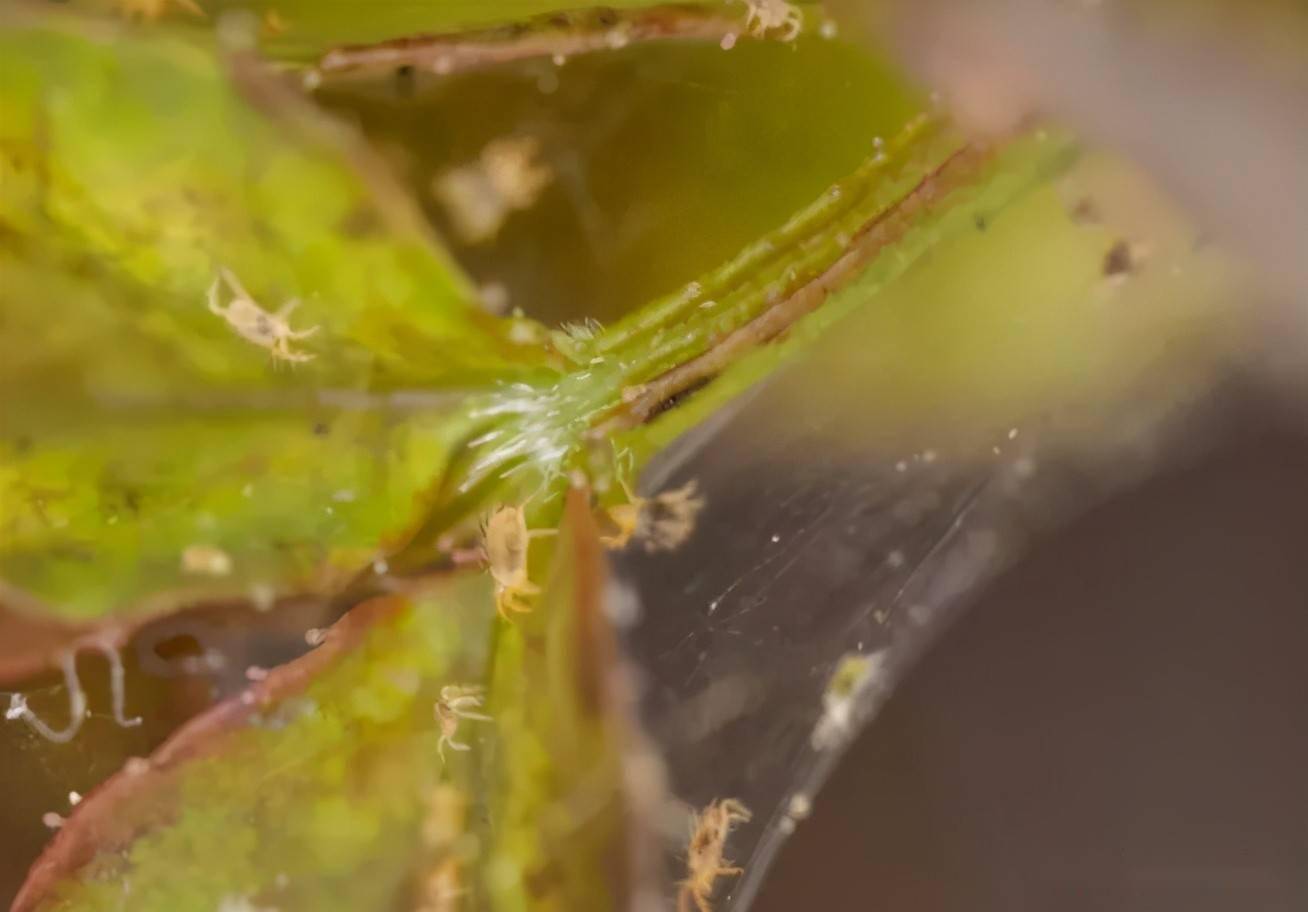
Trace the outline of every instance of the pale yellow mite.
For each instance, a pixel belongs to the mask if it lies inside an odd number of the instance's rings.
[[[432,181],[432,192],[449,215],[453,229],[463,242],[476,245],[493,240],[512,213],[531,208],[544,189],[553,179],[553,171],[539,160],[540,141],[531,136],[509,136],[493,140],[482,150],[477,161],[442,172]]]
[[[483,703],[482,688],[469,685],[447,685],[442,688],[439,699],[434,706],[434,715],[440,727],[441,734],[438,743],[438,753],[444,761],[444,748],[448,745],[452,750],[465,751],[470,749],[469,745],[456,740],[461,720],[492,721],[490,716],[477,712]]]
[[[171,6],[175,6],[195,16],[206,17],[203,9],[193,0],[117,0],[116,5],[118,12],[126,18],[153,21],[159,19]]]
[[[555,530],[527,530],[524,506],[501,506],[486,519],[482,528],[484,554],[494,583],[496,608],[500,615],[508,619],[510,611],[523,612],[531,610],[530,599],[541,590],[530,581],[528,574],[528,551],[531,538],[555,534]]]
[[[293,298],[274,313],[268,312],[256,302],[230,270],[221,268],[208,293],[208,307],[211,312],[223,318],[239,336],[271,353],[275,361],[302,362],[312,360],[315,356],[311,353],[294,351],[290,342],[308,337],[319,331],[317,326],[298,331],[291,329],[287,319],[300,302]],[[219,303],[221,284],[226,285],[232,296],[225,306]]]
[[[663,492],[650,498],[637,496],[624,481],[619,481],[628,499],[628,503],[609,507],[606,512],[615,529],[613,533],[601,536],[602,544],[611,549],[623,549],[633,540],[642,543],[646,551],[652,552],[673,550],[688,540],[694,530],[698,514],[704,505],[704,498],[697,496],[697,482],[693,479],[681,487]]]
[[[694,818],[694,829],[687,848],[687,877],[681,882],[677,904],[678,912],[692,912],[692,903],[699,912],[713,912],[710,902],[718,877],[733,876],[743,873],[743,869],[733,865],[724,856],[725,842],[736,824],[749,821],[752,815],[742,803],[734,799],[723,799],[712,802]]]
[[[784,41],[791,41],[798,36],[803,24],[803,18],[799,9],[785,0],[743,0],[748,8],[746,26],[755,37],[763,37],[775,30],[780,30],[779,38]]]

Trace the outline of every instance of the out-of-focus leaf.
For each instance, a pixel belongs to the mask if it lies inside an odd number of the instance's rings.
[[[458,424],[440,395],[377,392],[412,382],[431,389],[517,376],[544,355],[516,344],[472,301],[467,284],[433,240],[416,208],[368,160],[357,139],[239,61],[229,69],[205,46],[124,29],[9,11],[0,22],[0,458],[0,576],[54,613],[83,618],[162,609],[186,598],[239,595],[265,598],[289,588],[317,588],[355,570],[422,516],[417,496],[437,474]],[[227,268],[269,313],[293,296],[304,299],[289,326],[318,331],[290,345],[314,360],[288,366],[209,309],[206,295]],[[219,306],[229,304],[233,290],[219,285]]]
[[[605,606],[605,560],[585,491],[571,489],[550,578],[534,611],[501,628],[495,648],[491,711],[499,726],[491,775],[490,825],[487,829],[490,908],[507,912],[627,909],[646,890],[657,850],[648,833],[662,786],[657,762],[643,755],[644,747],[631,714],[634,708]]]
[[[475,856],[464,837],[458,804],[474,800],[471,756],[448,750],[442,766],[433,708],[443,686],[476,684],[484,676],[487,626],[493,614],[490,590],[482,576],[440,583],[413,598],[390,597],[361,605],[333,628],[319,649],[274,671],[245,694],[191,721],[146,761],[130,763],[82,802],[35,867],[15,905],[16,911],[131,908],[140,912],[212,912],[226,904],[239,908],[272,906],[285,911],[387,909],[401,897],[421,895],[426,875],[451,857],[457,859],[464,885]],[[493,724],[466,720],[457,737],[477,750],[495,735]]]
[[[2,384],[8,396],[71,388],[106,398],[122,390],[245,389],[463,384],[508,373],[535,354],[512,345],[476,305],[463,278],[434,241],[416,208],[376,167],[353,134],[313,111],[290,91],[239,59],[224,67],[211,46],[54,17],[32,18],[10,13],[0,25],[0,148],[4,153],[0,217],[5,261],[4,320],[23,332],[7,332]],[[281,364],[205,305],[221,269],[228,269],[267,313],[294,298],[303,302],[287,321],[293,330],[318,330],[290,347],[313,357],[308,363]],[[225,307],[235,292],[220,283],[218,304]]]
[[[284,592],[329,592],[374,559],[424,514],[422,493],[439,473],[461,422],[456,415],[315,408],[304,411],[203,410],[94,425],[76,432],[50,430],[0,442],[0,529],[0,575],[43,605],[39,610],[71,618],[146,615],[197,599],[240,596],[258,603]]]
[[[421,595],[385,597],[357,607],[332,629],[318,650],[276,670],[244,694],[187,724],[150,758],[123,769],[78,806],[29,877],[14,912],[116,908],[124,900],[134,912],[211,912],[225,902],[297,912],[415,907],[461,895],[474,909],[624,909],[631,896],[648,888],[655,846],[648,836],[649,810],[661,787],[656,765],[644,760],[608,617],[602,612],[603,558],[584,492],[572,491],[558,546],[536,550],[553,568],[534,611],[500,629],[492,670],[486,665],[494,603],[487,576],[476,572],[424,585]],[[480,686],[490,676],[488,703],[461,708],[490,718],[461,718],[443,748],[435,704]]]

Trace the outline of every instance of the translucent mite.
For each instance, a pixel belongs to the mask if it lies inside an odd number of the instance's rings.
[[[438,752],[444,761],[444,748],[448,745],[452,750],[465,751],[470,749],[469,745],[455,740],[461,720],[492,721],[490,716],[474,711],[482,706],[482,688],[468,685],[446,685],[441,689],[440,696],[434,707],[434,715],[440,727],[441,734],[438,743]]]
[[[697,483],[693,479],[681,487],[663,492],[651,498],[637,496],[624,481],[619,481],[629,502],[611,507],[606,511],[616,531],[601,537],[602,544],[611,549],[623,549],[633,540],[641,542],[647,552],[674,550],[688,540],[694,530],[697,516],[705,503],[702,497],[697,496]]]
[[[725,842],[736,824],[749,821],[752,815],[742,803],[734,799],[723,799],[712,802],[694,818],[694,828],[687,850],[687,877],[681,882],[677,906],[678,912],[692,912],[692,903],[699,912],[712,912],[710,901],[718,877],[739,875],[744,869],[733,865],[724,856]]]
[[[206,17],[203,9],[193,0],[117,0],[116,7],[119,13],[126,18],[147,21],[153,21],[159,19],[171,6],[175,6],[195,16]]]
[[[318,331],[318,326],[298,331],[291,329],[287,319],[300,302],[297,298],[290,300],[274,313],[268,312],[254,300],[231,271],[221,267],[208,292],[208,307],[211,312],[223,318],[239,336],[271,353],[275,361],[302,362],[312,360],[315,356],[311,353],[296,351],[291,348],[291,342],[309,337]],[[224,306],[219,303],[220,289],[225,283],[233,298]]]
[[[510,611],[523,612],[530,611],[530,598],[540,592],[539,587],[531,582],[528,576],[528,549],[531,538],[555,534],[555,530],[527,530],[524,506],[501,506],[484,521],[482,532],[484,553],[495,587],[496,608],[500,615],[508,620]]]
[[[743,0],[748,8],[746,26],[755,37],[763,37],[775,30],[780,30],[780,40],[791,41],[797,37],[802,27],[803,19],[799,9],[785,0]]]
[[[469,244],[481,244],[494,239],[512,212],[529,209],[553,178],[553,170],[538,161],[540,144],[536,138],[528,136],[509,136],[496,139],[485,146],[476,161],[442,173],[432,182],[432,192],[445,209],[459,238]]]

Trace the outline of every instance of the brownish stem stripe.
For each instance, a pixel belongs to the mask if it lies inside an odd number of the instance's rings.
[[[728,35],[738,35],[744,30],[740,20],[715,8],[688,6],[664,6],[625,14],[603,11],[556,16],[538,24],[475,32],[407,37],[369,45],[342,46],[324,53],[315,70],[323,78],[351,75],[363,76],[387,73],[405,67],[444,75],[468,72],[507,62],[546,57],[562,57],[620,48],[630,43],[672,39],[720,41]]]
[[[829,296],[855,278],[880,251],[899,240],[927,208],[968,181],[989,154],[986,148],[969,144],[959,149],[919,183],[898,204],[860,227],[846,251],[826,270],[742,326],[726,335],[712,348],[637,388],[628,403],[603,427],[605,432],[629,428],[646,422],[660,411],[661,404],[686,390],[709,381],[746,352],[781,335],[799,319],[818,308]]]

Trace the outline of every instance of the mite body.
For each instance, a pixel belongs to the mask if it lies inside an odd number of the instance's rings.
[[[202,8],[192,0],[117,0],[116,6],[120,14],[126,18],[147,21],[153,21],[159,19],[171,6],[175,6],[194,16],[204,18],[205,14]]]
[[[611,549],[622,549],[634,540],[642,543],[647,552],[672,551],[688,540],[694,530],[697,516],[704,505],[704,499],[698,496],[696,480],[692,480],[681,486],[647,499],[636,495],[625,482],[619,482],[628,498],[628,503],[614,506],[605,511],[616,530],[611,534],[601,536],[602,544]]]
[[[791,41],[797,37],[802,27],[803,21],[802,15],[798,8],[785,0],[744,0],[748,10],[746,26],[755,37],[763,37],[774,30],[779,30],[781,41]]]
[[[713,912],[710,902],[717,879],[722,876],[733,876],[742,873],[743,869],[732,865],[724,856],[724,845],[731,831],[737,823],[751,820],[751,813],[742,803],[734,799],[721,799],[711,803],[693,819],[695,827],[687,849],[687,877],[682,881],[678,895],[677,912],[692,912],[692,905],[700,912]]]
[[[438,743],[438,752],[444,761],[444,748],[448,745],[452,750],[465,751],[470,749],[469,745],[456,740],[461,720],[492,721],[490,716],[475,711],[481,707],[483,700],[481,687],[467,685],[447,685],[441,688],[440,697],[434,707],[434,715],[440,727],[441,734]]]
[[[540,592],[539,587],[530,581],[528,573],[529,544],[532,538],[555,534],[555,530],[527,530],[524,506],[502,506],[488,517],[483,526],[483,547],[489,570],[495,585],[496,608],[500,615],[508,619],[510,611],[523,612],[530,611],[530,598]]]
[[[287,319],[300,302],[294,298],[273,314],[268,312],[256,302],[230,270],[221,268],[208,293],[208,307],[211,312],[223,318],[239,336],[271,353],[275,361],[302,362],[312,360],[315,356],[311,353],[296,351],[291,348],[291,343],[317,333],[318,326],[298,331],[291,329]],[[221,284],[226,285],[232,296],[225,306],[219,303]]]

